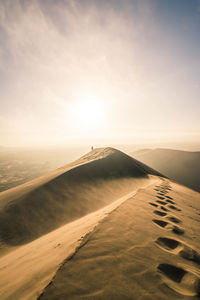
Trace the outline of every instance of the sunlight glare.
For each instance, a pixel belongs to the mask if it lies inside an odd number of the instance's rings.
[[[76,121],[78,121],[80,125],[85,127],[89,129],[90,128],[92,128],[100,126],[103,122],[105,112],[105,108],[103,102],[99,99],[96,97],[92,96],[90,97],[82,98],[81,100],[74,105],[72,112],[74,117]]]

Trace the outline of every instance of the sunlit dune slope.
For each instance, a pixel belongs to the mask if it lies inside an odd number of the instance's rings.
[[[0,194],[0,238],[2,243],[10,245],[18,245],[28,242],[65,224],[79,218],[108,204],[132,190],[138,179],[145,178],[149,175],[147,174],[160,175],[160,174],[125,154],[117,150],[110,148],[100,148],[92,151],[84,156],[76,162],[59,169],[49,174],[15,188],[11,189]]]
[[[111,148],[94,150],[75,162],[56,171],[29,183],[1,194],[1,216],[1,222],[8,235],[5,239],[3,234],[1,246],[5,246],[6,251],[1,251],[0,262],[0,300],[47,300],[76,299],[119,300],[123,299],[174,300],[179,299],[190,300],[192,295],[194,300],[199,299],[200,291],[200,239],[199,235],[200,197],[199,193],[171,181],[144,165],[121,152]],[[9,205],[14,205],[17,209],[9,211]],[[28,242],[23,245],[16,245],[23,242]]]
[[[72,255],[65,259],[55,275],[38,298],[38,300],[58,300],[65,299],[76,300],[81,299],[88,300],[92,299],[99,300],[124,300],[128,299],[143,300],[180,300],[198,300],[200,296],[200,238],[199,234],[200,216],[200,198],[199,193],[165,179],[158,178],[157,182],[145,188],[138,190],[136,194],[130,197],[114,210],[88,235],[84,238],[81,244]]]
[[[168,177],[197,191],[200,192],[200,152],[193,152],[176,150],[166,149],[144,149],[131,153],[132,156],[137,159],[166,175]]]

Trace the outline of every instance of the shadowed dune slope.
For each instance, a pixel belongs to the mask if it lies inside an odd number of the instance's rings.
[[[184,185],[196,190],[196,191],[200,192],[200,175],[199,177],[200,169],[200,152],[193,152],[176,150],[166,149],[144,149],[131,153],[131,156],[154,168],[168,177]]]
[[[7,191],[0,193],[0,236],[1,242],[10,245],[17,245],[26,243],[39,237],[44,234],[49,232],[68,222],[75,220],[112,202],[132,190],[137,180],[145,178],[150,174],[162,176],[161,174],[155,171],[125,154],[117,150],[110,148],[100,148],[92,151],[84,156],[76,162],[59,169],[47,175]]]

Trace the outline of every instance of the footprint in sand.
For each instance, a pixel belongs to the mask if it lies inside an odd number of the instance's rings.
[[[165,230],[170,230],[175,234],[179,235],[183,235],[185,231],[183,231],[185,230],[181,228],[166,221],[157,219],[153,219],[152,221],[157,225],[160,227],[167,229]]]
[[[156,244],[161,248],[169,252],[180,256],[184,258],[185,259],[192,261],[198,264],[200,264],[200,254],[195,250],[181,242],[174,239],[162,237],[160,237],[156,240]]]
[[[185,230],[175,225],[173,225],[172,232],[178,235],[183,235],[185,231],[183,231]]]
[[[161,196],[164,196],[166,194],[163,192],[158,192],[157,194]]]
[[[166,191],[166,193],[169,193],[171,190],[171,188],[164,188],[166,189],[162,189]]]
[[[161,216],[166,216],[168,214],[166,213],[158,210],[154,210],[153,213],[158,215]]]
[[[162,196],[155,196],[161,200],[164,200],[166,198]]]
[[[161,205],[160,208],[161,209],[164,211],[169,211],[167,208]]]
[[[165,221],[157,219],[153,219],[152,221],[159,226],[165,228],[169,223]]]
[[[171,186],[167,184],[161,184],[160,187],[167,189],[171,188]]]
[[[168,216],[167,219],[174,223],[178,223],[176,224],[181,223],[181,220],[176,217],[172,216]]]
[[[178,208],[174,205],[168,205],[168,208],[178,211],[180,211],[182,210]]]
[[[160,204],[165,205],[167,204],[167,202],[160,200],[156,200],[156,202]]]
[[[160,193],[164,195],[165,195],[169,192],[167,191],[162,189],[161,191],[160,189]]]
[[[160,193],[162,193],[166,196],[169,192],[166,190],[160,190]]]
[[[155,242],[159,247],[170,252],[174,253],[174,250],[178,248],[180,244],[178,241],[170,238],[159,237]],[[176,253],[177,255],[177,250]]]
[[[187,296],[195,296],[200,295],[200,278],[196,275],[194,273],[190,272],[187,271],[182,268],[173,265],[167,264],[160,264],[158,267],[159,272],[162,274],[164,282],[172,289],[180,294]]]
[[[169,196],[167,196],[165,197],[171,200],[173,200],[173,198]]]
[[[167,202],[174,205],[177,204],[175,202],[169,199],[166,199],[166,203]]]
[[[151,202],[149,202],[149,204],[155,207],[158,207],[158,204]]]

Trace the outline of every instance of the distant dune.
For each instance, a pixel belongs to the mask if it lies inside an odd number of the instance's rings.
[[[131,153],[131,156],[150,166],[170,178],[199,192],[200,192],[200,152],[193,152],[176,150],[164,149],[144,149]]]
[[[95,299],[116,300],[137,299],[160,300],[199,299],[200,291],[200,238],[199,234],[200,216],[200,197],[199,193],[173,182],[142,163],[119,151],[111,148],[101,148],[92,151],[73,163],[30,182],[4,192],[0,193],[0,226],[1,230],[0,255],[0,300],[28,300]]]

